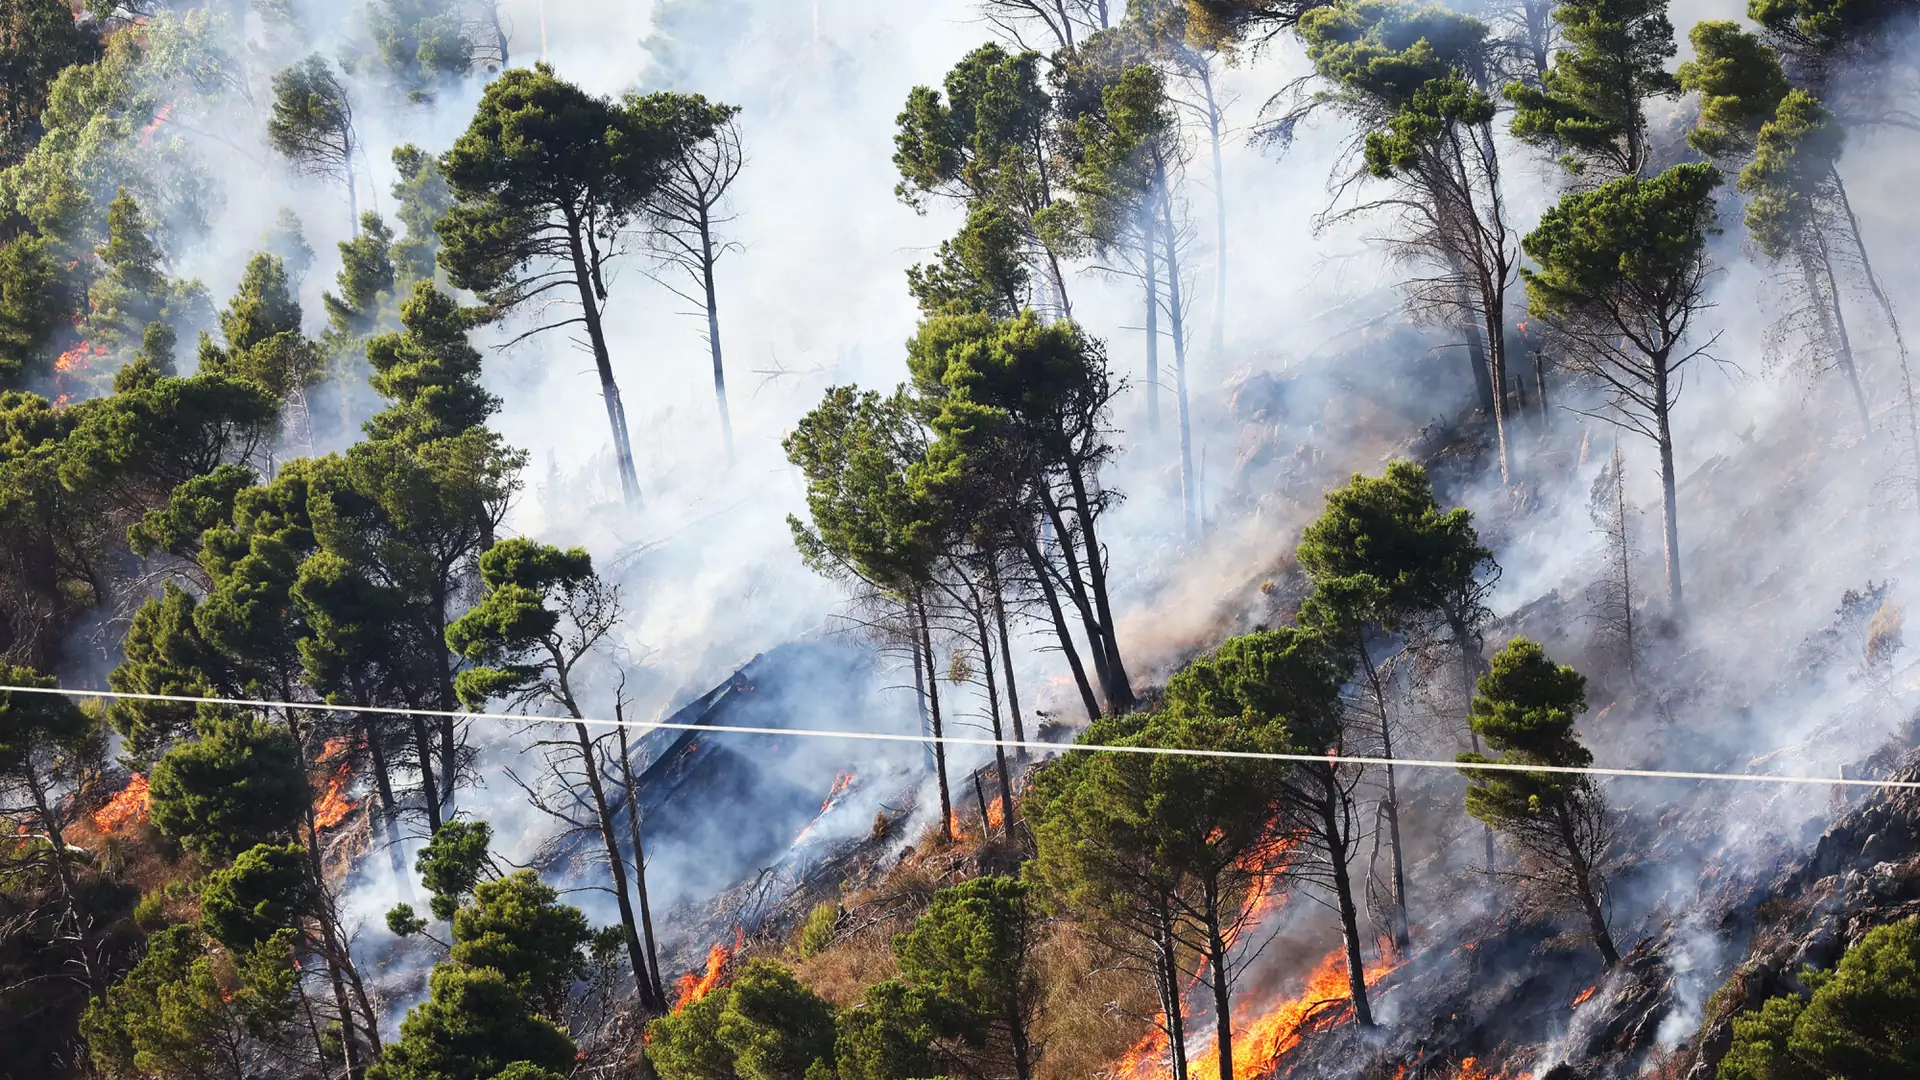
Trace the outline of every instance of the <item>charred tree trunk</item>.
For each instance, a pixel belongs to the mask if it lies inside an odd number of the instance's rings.
[[[1497,400],[1496,389],[1491,379],[1482,331],[1477,323],[1470,323],[1464,328],[1467,335],[1467,349],[1471,374],[1474,379],[1482,407],[1489,416],[1493,416]]]
[[[410,884],[404,863],[398,826],[398,811],[382,739],[374,721],[366,721],[361,724],[362,737],[366,740],[374,772],[380,814],[391,866],[397,881]]]

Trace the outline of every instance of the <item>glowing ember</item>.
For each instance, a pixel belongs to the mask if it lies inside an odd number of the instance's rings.
[[[856,781],[855,774],[848,772],[840,772],[836,778],[821,806],[818,814],[794,839],[793,846],[799,846],[805,841],[822,818],[843,800],[846,795],[854,789]]]
[[[1455,1080],[1516,1080],[1515,1075],[1503,1070],[1493,1070],[1480,1066],[1476,1057],[1468,1057],[1461,1061]]]
[[[316,764],[325,765],[338,759],[339,763],[328,778],[326,790],[314,804],[314,820],[316,829],[327,829],[338,825],[359,805],[359,801],[345,795],[352,779],[351,761],[346,758],[353,745],[351,740],[344,738],[328,739]]]
[[[1278,1060],[1298,1045],[1305,1033],[1333,1027],[1352,1018],[1344,949],[1337,949],[1327,955],[1308,977],[1303,993],[1271,1009],[1250,1024],[1245,1031],[1234,1039],[1234,1075],[1253,1076],[1272,1072]],[[1194,1060],[1190,1073],[1193,1080],[1212,1080],[1220,1075],[1217,1046]],[[1385,961],[1365,971],[1363,977],[1369,988],[1397,966]]]
[[[134,773],[126,786],[91,815],[93,823],[101,832],[110,834],[119,831],[136,822],[147,818],[150,806],[149,783],[146,777],[139,773]]]
[[[1587,988],[1578,995],[1572,1003],[1572,1007],[1576,1008],[1591,998],[1592,998],[1598,988],[1597,984]]]
[[[676,999],[672,1009],[676,1012],[704,998],[719,985],[731,960],[744,946],[744,938],[740,929],[736,926],[734,942],[730,945],[718,942],[710,948],[704,973],[685,973],[676,982]]]

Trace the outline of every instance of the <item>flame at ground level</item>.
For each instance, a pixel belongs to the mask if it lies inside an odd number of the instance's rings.
[[[92,814],[91,818],[96,827],[103,833],[115,833],[138,821],[147,819],[150,808],[149,780],[141,773],[134,773],[126,786]]]
[[[1587,988],[1578,995],[1572,1002],[1572,1007],[1576,1008],[1588,1000],[1593,997],[1598,988],[1598,984]]]
[[[1247,1025],[1233,1040],[1233,1069],[1235,1077],[1251,1077],[1269,1073],[1280,1059],[1298,1045],[1305,1033],[1327,1028],[1349,1021],[1353,1016],[1343,947],[1328,954],[1309,975],[1302,993],[1271,1008]],[[1189,1072],[1190,1080],[1216,1080],[1220,1074],[1217,1045],[1193,1060]],[[1398,966],[1385,960],[1363,971],[1365,983],[1370,987]]]
[[[719,986],[730,961],[744,946],[744,936],[740,928],[736,927],[733,944],[717,943],[710,947],[704,973],[689,972],[680,976],[675,985],[676,996],[672,1011],[677,1012],[689,1005],[701,1000]]]

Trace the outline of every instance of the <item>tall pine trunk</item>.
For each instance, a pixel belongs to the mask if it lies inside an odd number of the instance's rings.
[[[1029,562],[1039,584],[1061,649],[1066,658],[1090,722],[1101,718],[1100,708],[1060,604],[1057,590],[1052,580],[1051,571],[1036,541],[1026,537],[1022,543]]]
[[[1217,874],[1208,877],[1203,886],[1203,917],[1208,944],[1207,951],[1212,979],[1212,990],[1216,1008],[1216,1042],[1219,1080],[1233,1080],[1234,1074],[1231,990],[1227,967],[1227,946],[1222,929],[1222,903]]]
[[[1171,204],[1171,194],[1164,163],[1156,157],[1156,185],[1161,212],[1160,231],[1168,282],[1169,321],[1175,356],[1175,385],[1184,529],[1189,540],[1197,533],[1196,508],[1197,491],[1194,479],[1191,428],[1187,387],[1186,344],[1176,233]]]
[[[913,610],[917,618],[920,650],[924,656],[927,669],[927,696],[933,735],[933,753],[941,806],[943,837],[950,842],[954,839],[952,828],[953,812],[938,686],[939,679],[924,598],[916,597]]]
[[[1148,432],[1157,435],[1159,431],[1158,317],[1159,311],[1156,230],[1150,204],[1142,208],[1138,227],[1143,268],[1143,281],[1145,297],[1145,389],[1147,400]]]
[[[1682,610],[1684,604],[1677,522],[1677,482],[1674,459],[1674,447],[1670,427],[1670,402],[1667,358],[1664,353],[1654,359],[1653,397],[1663,499],[1664,553],[1670,605],[1676,615]]]
[[[567,219],[569,246],[583,318],[594,357],[614,442],[617,468],[625,501],[636,507],[643,503],[622,400],[614,375],[600,314],[599,297],[592,269],[588,264],[581,233],[584,225],[570,212]]]
[[[624,717],[619,715],[621,707],[616,703],[616,717],[620,721],[619,738],[623,786],[626,800],[631,847],[633,851],[634,875],[651,992],[655,1001],[664,1009],[667,1001],[660,972],[657,943],[654,931],[647,880],[646,857],[642,837],[637,788],[633,775]]]
[[[717,293],[714,269],[717,257],[714,249],[708,205],[702,200],[699,213],[699,230],[702,247],[702,278],[715,394],[729,468],[734,464],[734,439],[725,384],[719,322],[717,312]]]
[[[1319,806],[1323,836],[1333,881],[1336,902],[1342,925],[1351,1001],[1357,1024],[1364,1028],[1374,1025],[1367,992],[1356,904],[1354,900],[1348,857],[1350,839],[1340,820],[1344,809],[1337,772],[1333,766],[1314,765],[1322,789]]]
[[[654,984],[630,897],[624,859],[619,848],[615,822],[606,800],[600,770],[599,756],[584,723],[575,723],[574,728],[579,757],[596,817],[596,821],[613,881],[613,890],[625,935],[627,949],[643,1007],[656,1012],[664,1012],[665,1002],[654,998]]]

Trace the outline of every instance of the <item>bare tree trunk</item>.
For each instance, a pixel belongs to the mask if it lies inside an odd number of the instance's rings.
[[[31,760],[25,760],[22,769],[38,815],[47,834],[52,853],[56,877],[60,884],[68,918],[73,921],[81,967],[90,990],[97,995],[105,991],[105,983],[96,967],[88,918],[80,909],[77,888],[69,862],[69,854],[62,829]]]
[[[1620,958],[1592,883],[1591,870],[1574,834],[1570,818],[1571,810],[1564,803],[1555,810],[1562,842],[1566,848],[1583,911],[1587,918],[1595,946],[1601,952],[1605,965],[1610,969],[1618,965]]]
[[[928,619],[923,598],[916,597],[913,608],[918,620],[919,646],[925,657],[928,675],[928,697],[934,741],[933,750],[941,807],[941,827],[944,838],[950,842],[954,839],[952,828],[953,811],[950,791],[938,688],[938,675]]]
[[[1018,701],[1016,680],[1011,659],[1010,641],[1001,580],[996,566],[989,565],[989,582],[993,597],[993,604],[1009,712],[1016,742],[1023,743],[1027,742]],[[1017,758],[1023,761],[1028,755],[1023,745],[1016,752]]]
[[[1340,824],[1343,798],[1334,766],[1316,766],[1312,769],[1320,773],[1319,782],[1323,789],[1319,808],[1338,910],[1341,918],[1351,999],[1357,1024],[1363,1028],[1372,1027],[1374,1023],[1369,1004],[1357,917],[1348,862],[1349,837]]]
[[[643,504],[623,406],[614,374],[600,316],[599,296],[592,270],[588,264],[581,237],[582,223],[568,214],[569,244],[583,316],[593,353],[613,436],[616,461],[624,499],[631,505],[637,507]]]
[[[1669,421],[1670,410],[1666,358],[1663,354],[1655,360],[1655,373],[1653,393],[1663,495],[1663,512],[1665,564],[1671,609],[1678,614],[1683,608],[1683,593],[1677,523],[1677,481],[1675,473],[1674,450]]]
[[[1212,978],[1212,988],[1216,1009],[1216,1040],[1219,1080],[1233,1080],[1234,1074],[1231,992],[1227,970],[1226,945],[1221,928],[1221,899],[1216,876],[1209,876],[1203,887],[1205,929],[1208,942],[1208,957]]]
[[[1844,184],[1836,168],[1833,174],[1837,196],[1848,221],[1849,234],[1860,257],[1863,271],[1870,289],[1881,307],[1895,341],[1902,382],[1903,401],[1907,412],[1909,442],[1917,509],[1920,508],[1920,404],[1916,403],[1909,354],[1897,315],[1872,266],[1856,216],[1853,211]]]
[[[1206,107],[1213,171],[1216,223],[1215,275],[1210,350],[1215,364],[1219,364],[1224,350],[1224,331],[1227,289],[1228,232],[1222,149],[1222,115],[1214,91],[1210,59],[1203,58],[1197,69]]]
[[[1397,781],[1391,732],[1392,725],[1388,710],[1386,694],[1363,633],[1359,650],[1380,717],[1382,741],[1382,755],[1386,760],[1387,797],[1384,808],[1388,824],[1393,896],[1396,911],[1393,923],[1393,941],[1397,954],[1404,956],[1410,942],[1410,925],[1404,868],[1404,857],[1398,810]]]
[[[1156,184],[1161,212],[1161,233],[1168,279],[1169,319],[1175,354],[1175,386],[1185,535],[1190,539],[1196,535],[1196,489],[1194,479],[1186,364],[1186,342],[1176,235],[1171,206],[1171,196],[1164,163],[1156,159]]]
[[[1189,1071],[1186,1050],[1182,991],[1177,951],[1177,941],[1170,901],[1162,901],[1156,937],[1158,955],[1157,974],[1162,985],[1163,1007],[1171,1061],[1171,1080],[1187,1080]]]
[[[994,673],[992,639],[977,589],[968,583],[973,602],[968,605],[978,633],[978,642],[981,648],[981,668],[986,684],[990,716],[995,744],[994,749],[996,770],[1001,787],[1000,800],[1003,813],[1003,827],[1007,836],[1011,839],[1014,816],[1011,798],[1011,773],[1003,743],[1005,738],[997,682]]]
[[[627,805],[630,840],[633,852],[634,878],[640,909],[641,928],[646,952],[648,973],[654,998],[663,1008],[667,1003],[660,971],[657,945],[651,913],[647,876],[645,851],[642,838],[637,786],[634,781],[624,719],[616,702],[616,719],[622,722],[618,730],[623,784]]]
[[[585,723],[576,723],[574,727],[580,762],[592,800],[599,831],[613,881],[613,888],[624,931],[631,965],[643,1007],[656,1012],[664,1011],[665,1002],[653,998],[653,983],[629,894],[624,858],[619,850],[615,824],[605,797],[598,756]]]
[[[1159,432],[1158,369],[1158,274],[1155,235],[1156,231],[1149,207],[1142,210],[1139,227],[1144,268],[1143,281],[1145,292],[1145,387],[1148,415],[1148,430],[1151,435]]]
[[[1044,483],[1039,486],[1039,495],[1058,540],[1061,553],[1067,564],[1070,596],[1081,617],[1097,677],[1110,704],[1113,700],[1113,686],[1104,632],[1088,594],[1086,583],[1082,575],[1077,549],[1065,522],[1063,514],[1049,487]]]
[[[1812,299],[1821,316],[1821,322],[1835,334],[1836,358],[1847,381],[1864,429],[1870,429],[1871,417],[1868,405],[1858,374],[1845,322],[1841,294],[1833,271],[1831,253],[1823,232],[1816,229],[1817,265],[1804,267],[1813,294]],[[1815,279],[1815,268],[1825,280],[1823,298],[1821,287]],[[1803,259],[1812,259],[1812,253],[1803,253]]]
[[[1030,564],[1040,585],[1062,651],[1065,655],[1091,722],[1100,718],[1100,708],[1066,621],[1047,565],[1037,543],[1027,538],[1023,543]]]
[[[714,269],[716,259],[707,206],[703,201],[700,208],[699,229],[702,246],[702,277],[716,400],[723,433],[728,466],[734,464],[734,441],[725,384],[719,323],[717,313],[717,293]]]
[[[427,816],[430,835],[437,834],[442,825],[441,806],[432,766],[432,744],[426,719],[416,712],[412,717],[415,741],[415,751],[418,758],[423,803]]]
[[[1091,589],[1100,624],[1104,628],[1110,683],[1107,694],[1110,707],[1117,711],[1130,709],[1136,700],[1117,645],[1117,635],[1106,585],[1105,556],[1099,544],[1094,524],[1095,512],[1090,500],[1085,477],[1076,463],[1067,470],[1076,500],[1076,511],[1081,527],[1081,537],[1087,557]]]

